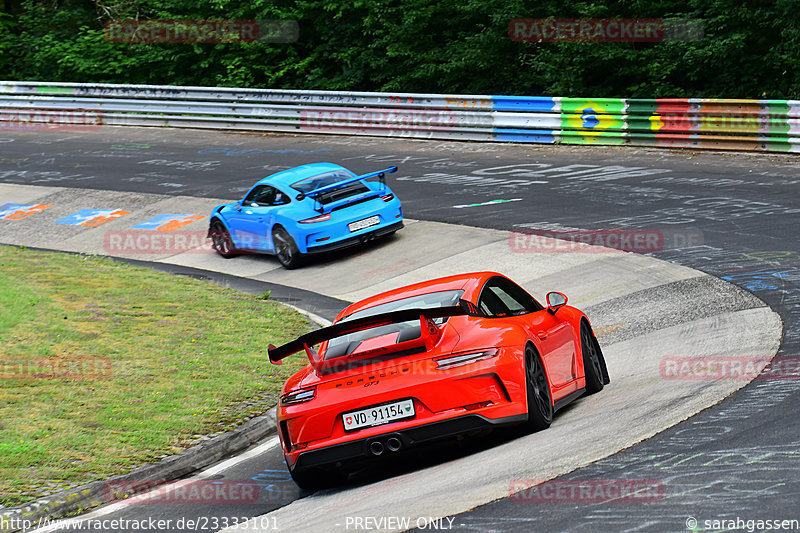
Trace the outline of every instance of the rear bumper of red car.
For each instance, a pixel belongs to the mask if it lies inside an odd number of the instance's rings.
[[[292,470],[302,470],[344,463],[349,463],[381,458],[380,456],[390,456],[394,453],[434,441],[481,430],[523,423],[527,420],[527,414],[515,415],[493,420],[477,414],[469,414],[454,418],[393,431],[297,454],[295,464],[291,466]],[[400,442],[400,448],[392,451],[389,440],[396,439]],[[373,443],[378,443],[382,453],[376,454],[374,450],[379,447]]]
[[[524,366],[521,357],[521,350],[515,346],[500,348],[498,356],[442,371],[432,358],[402,361],[395,365],[332,379],[317,387],[317,396],[307,403],[280,407],[278,415],[279,434],[286,461],[290,468],[309,468],[313,465],[334,464],[359,459],[378,459],[368,450],[372,442],[393,436],[401,441],[401,449],[415,446],[423,442],[498,426],[523,422],[527,419],[527,409]],[[344,428],[343,413],[399,401],[405,399],[414,400],[414,418],[349,431]]]

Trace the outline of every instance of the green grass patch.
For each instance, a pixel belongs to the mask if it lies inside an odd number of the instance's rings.
[[[245,295],[202,281],[158,272],[100,258],[0,247],[0,506],[17,505],[54,492],[118,474],[176,452],[196,441],[197,437],[229,429],[275,405],[283,380],[306,363],[305,358],[294,357],[278,368],[268,362],[266,346],[280,344],[312,329],[306,318],[291,309],[257,297]]]

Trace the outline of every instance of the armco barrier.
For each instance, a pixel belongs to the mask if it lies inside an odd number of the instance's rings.
[[[104,125],[158,126],[262,131],[410,137],[459,140],[570,144],[621,145],[783,152],[800,152],[800,101],[711,99],[628,99],[349,92],[165,86],[0,81],[0,129],[34,129],[62,125],[97,125],[98,116]]]

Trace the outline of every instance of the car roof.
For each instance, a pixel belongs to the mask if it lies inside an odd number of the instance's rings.
[[[450,290],[465,290],[464,298],[471,299],[475,290],[481,288],[488,279],[497,276],[506,277],[496,272],[484,271],[478,272],[466,273],[428,280],[385,292],[357,302],[352,304],[340,312],[337,319],[374,306],[417,295]]]
[[[287,187],[298,181],[336,170],[344,170],[351,174],[353,173],[341,165],[325,162],[312,163],[285,170],[271,175],[260,180],[256,185],[265,184]]]

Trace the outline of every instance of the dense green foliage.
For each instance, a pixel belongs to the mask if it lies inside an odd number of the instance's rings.
[[[250,0],[246,2],[225,0],[0,0],[0,79],[349,90],[624,97],[709,97],[800,98],[800,0],[716,0],[594,0],[437,0]],[[103,33],[103,24],[111,19],[297,19],[301,36],[295,43],[137,44],[108,42]],[[704,38],[696,40],[651,43],[546,42],[513,42],[508,35],[509,22],[515,18],[682,18],[703,21]]]

